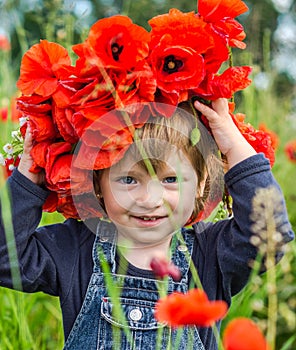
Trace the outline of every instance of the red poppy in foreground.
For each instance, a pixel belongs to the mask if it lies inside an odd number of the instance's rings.
[[[172,277],[174,281],[180,281],[181,277],[181,273],[177,266],[176,266],[171,262],[167,260],[165,256],[156,256],[151,260],[150,265],[151,268],[156,276],[160,278],[163,278],[167,276],[171,276]]]
[[[256,324],[252,321],[246,318],[238,318],[231,321],[227,326],[224,332],[223,341],[223,345],[225,350],[268,350],[270,349],[262,333]]]
[[[18,122],[21,115],[17,108],[16,103],[16,99],[13,97],[10,101],[9,105],[1,106],[0,109],[0,121],[5,122],[9,120],[10,121],[14,123]]]
[[[190,325],[194,325],[202,327],[208,327],[225,316],[228,307],[226,302],[221,300],[215,301],[210,301],[205,292],[200,289],[193,289],[185,294],[175,292],[159,300],[156,305],[155,316],[158,321],[166,323],[170,326],[174,327]]]
[[[0,35],[0,51],[10,51],[11,47],[9,40],[5,35],[1,34]]]
[[[296,163],[296,140],[291,140],[293,141],[288,142],[285,146],[284,150],[286,155],[291,162]]]

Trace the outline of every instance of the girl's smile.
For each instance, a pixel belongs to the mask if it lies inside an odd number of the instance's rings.
[[[156,173],[151,176],[144,166],[136,163],[131,154],[127,154],[122,160],[109,169],[103,171],[100,182],[100,186],[106,210],[109,217],[118,228],[118,240],[127,241],[138,246],[154,245],[170,238],[171,234],[184,225],[190,217],[194,208],[194,203],[197,192],[197,176],[190,162],[181,151],[177,154],[173,153],[166,158],[166,162],[156,169]]]

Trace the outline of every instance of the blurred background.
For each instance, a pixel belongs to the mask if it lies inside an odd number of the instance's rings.
[[[249,11],[238,18],[245,28],[247,49],[243,50],[233,49],[233,65],[251,65],[253,69],[251,86],[235,95],[236,112],[246,113],[246,122],[250,122],[254,127],[268,129],[273,135],[276,146],[276,161],[272,171],[281,186],[286,199],[290,219],[296,232],[296,144],[287,152],[287,144],[296,139],[296,0],[247,0]],[[152,17],[166,12],[173,7],[183,11],[196,11],[197,5],[195,0],[45,0],[0,0],[0,153],[4,144],[10,141],[10,132],[18,127],[18,121],[16,117],[14,99],[18,92],[15,85],[19,72],[21,58],[26,50],[41,39],[58,42],[70,50],[72,45],[82,41],[86,36],[89,28],[97,19],[119,13],[130,16],[135,24],[143,25],[149,31],[148,20]],[[59,306],[56,299],[40,294],[29,296],[1,288],[0,293],[0,349],[24,350],[29,349],[62,349],[63,339]],[[276,350],[296,349],[296,242],[289,245],[285,258],[276,269],[276,282],[277,306],[274,318],[276,325]],[[226,320],[238,316],[249,316],[258,323],[264,332],[267,328],[270,289],[265,276],[250,280],[250,286],[237,297]],[[64,220],[59,214],[44,214],[42,224]]]

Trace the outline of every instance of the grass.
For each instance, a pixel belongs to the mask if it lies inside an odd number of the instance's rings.
[[[54,350],[62,349],[63,339],[63,333],[61,325],[61,317],[60,310],[57,298],[48,296],[42,293],[30,294],[25,294],[21,292],[13,291],[1,288],[0,293],[1,310],[0,317],[0,348],[4,350]]]

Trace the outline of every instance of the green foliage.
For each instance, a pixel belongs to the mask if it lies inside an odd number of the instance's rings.
[[[26,294],[19,292],[0,288],[0,301],[1,305],[0,320],[0,349],[5,350],[53,350],[62,349],[63,341],[63,333],[61,325],[61,317],[60,310],[57,298],[51,297],[41,293],[31,294]]]

